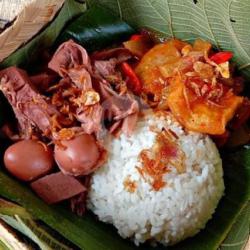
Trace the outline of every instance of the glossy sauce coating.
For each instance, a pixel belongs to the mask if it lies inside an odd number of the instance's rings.
[[[57,144],[55,147],[55,159],[58,165],[62,172],[66,174],[77,176],[84,175],[88,175],[96,169],[97,165],[100,155],[99,149],[94,137],[88,134],[84,134],[76,137],[70,140],[61,141],[62,146]]]
[[[10,146],[6,151],[4,155],[4,162],[7,169],[12,175],[21,180],[26,181],[31,181],[49,173],[53,166],[54,162],[53,155],[50,149],[45,145],[38,141],[34,140],[22,140]]]

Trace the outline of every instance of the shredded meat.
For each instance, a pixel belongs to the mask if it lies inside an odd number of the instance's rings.
[[[51,83],[55,82],[57,79],[57,75],[45,72],[36,75],[30,76],[30,79],[32,83],[36,88],[39,92],[44,93],[50,87]]]
[[[79,67],[77,66],[81,65],[85,66],[88,70],[91,70],[90,60],[88,55],[85,49],[81,46],[77,44],[72,40],[69,40],[61,45],[57,50],[54,55],[51,61],[49,62],[48,67],[56,72],[61,76],[64,77],[65,75],[65,71],[70,70],[68,69]]]
[[[68,70],[66,74],[67,74],[74,84],[80,89],[84,90],[84,91],[88,90],[92,88],[92,83],[90,73],[82,66],[77,66],[79,67],[72,68]]]
[[[44,133],[48,133],[48,131],[51,131],[51,117],[58,113],[54,106],[50,105],[47,101],[45,97],[38,93],[32,84],[26,72],[15,67],[10,67],[0,72],[1,85],[1,89],[3,93],[8,100],[12,107],[18,120],[20,129],[20,133],[26,138],[31,138],[33,128],[36,127],[40,129]]]
[[[98,74],[103,77],[106,78],[112,75],[115,75],[116,73],[115,68],[117,64],[117,59],[113,58],[112,58],[108,60],[98,60],[94,62],[94,65],[95,73]]]
[[[109,49],[101,51],[98,51],[92,54],[91,57],[92,60],[106,60],[112,58],[116,58],[118,62],[126,61],[127,60],[131,58],[131,52],[127,49],[122,47],[118,47],[118,48]]]
[[[85,214],[86,210],[86,203],[88,192],[86,191],[87,192],[83,192],[76,196],[71,198],[70,201],[71,210],[79,216],[83,216]],[[86,188],[88,190],[90,186],[91,176],[85,176],[81,181],[81,182]]]
[[[71,111],[76,119],[80,122],[83,129],[87,134],[95,133],[99,137],[103,134],[104,125],[102,124],[104,120],[108,120],[109,123],[115,123],[120,120],[124,119],[124,124],[122,120],[117,127],[116,128],[120,127],[128,135],[132,133],[136,122],[137,115],[139,111],[139,107],[138,103],[132,95],[128,93],[126,88],[121,87],[124,83],[122,80],[121,75],[117,74],[116,67],[117,64],[131,57],[130,53],[127,49],[121,48],[112,49],[95,53],[92,58],[93,62],[93,69],[92,69],[88,55],[84,53],[83,48],[80,49],[73,41],[69,41],[60,46],[49,64],[49,67],[57,72],[61,75],[69,79],[68,86],[63,86],[62,95],[57,89],[53,99],[60,104],[60,108],[64,107],[61,103],[65,103],[65,98],[70,107],[74,106],[76,108]],[[84,96],[92,91],[92,97],[95,96],[99,100],[91,105],[86,105],[86,101],[84,104]],[[113,87],[109,81],[113,76],[117,81]],[[60,60],[66,60],[66,58],[69,62],[63,64]],[[69,97],[68,99],[64,92],[68,92]]]
[[[101,132],[102,128],[102,124],[103,110],[100,104],[99,103],[89,107],[79,107],[76,112],[76,116],[77,120],[81,122],[81,125],[84,131],[89,134],[95,133],[97,134]]]
[[[55,53],[48,65],[50,71],[30,77],[23,70],[13,67],[8,68],[0,72],[1,89],[11,105],[19,122],[20,132],[26,138],[31,138],[35,136],[45,142],[62,148],[66,147],[63,143],[83,134],[92,135],[100,152],[100,156],[93,169],[101,167],[107,159],[107,152],[103,145],[105,134],[109,132],[117,136],[122,132],[130,136],[135,128],[139,111],[139,103],[128,89],[119,68],[120,63],[129,59],[131,55],[127,49],[123,48],[112,49],[96,53],[90,58],[84,48],[70,40],[62,44]],[[72,211],[82,216],[85,211],[88,183],[91,176],[84,177],[84,182],[59,172],[40,178],[31,184],[32,189],[44,200],[50,204],[69,199]],[[11,131],[7,131],[13,140],[15,135]],[[132,192],[133,183],[126,182]]]

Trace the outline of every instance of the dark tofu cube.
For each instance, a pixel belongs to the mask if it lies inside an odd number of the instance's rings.
[[[57,203],[75,196],[81,193],[86,191],[86,187],[79,181],[73,177],[71,176],[65,175],[61,172],[51,174],[41,178],[37,180],[32,183],[31,184],[32,189],[37,193],[37,195],[41,197],[46,203],[50,204]]]

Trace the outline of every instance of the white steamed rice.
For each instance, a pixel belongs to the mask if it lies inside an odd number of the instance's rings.
[[[137,245],[150,239],[154,242],[160,242],[166,245],[171,245],[195,234],[203,228],[214,212],[223,193],[224,189],[222,163],[217,148],[208,136],[197,133],[184,131],[180,124],[176,121],[169,114],[159,118],[152,114],[148,114],[138,122],[136,130],[130,138],[122,135],[117,139],[112,140],[109,145],[109,161],[93,175],[91,187],[88,200],[88,207],[98,216],[101,221],[112,224],[117,228],[120,235],[125,238],[131,237]],[[164,175],[164,179],[167,185],[158,191],[154,191],[149,183],[144,180],[135,167],[142,165],[138,160],[138,156],[142,149],[150,149],[155,141],[156,133],[149,130],[152,125],[157,127],[160,131],[164,127],[172,130],[179,137],[178,143],[185,155],[185,161],[186,171],[180,175],[173,167],[172,171]],[[137,183],[136,191],[132,193],[127,191],[124,186],[124,182],[128,177]]]

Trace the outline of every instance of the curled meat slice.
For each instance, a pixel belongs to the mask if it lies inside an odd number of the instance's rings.
[[[47,91],[47,90],[50,86],[53,83],[57,80],[57,76],[54,72],[54,74],[50,74],[46,72],[35,75],[31,76],[30,75],[30,79],[32,83],[37,89],[38,91],[42,93]]]
[[[98,60],[94,62],[94,65],[95,73],[100,75],[100,76],[105,78],[111,75],[115,75],[116,73],[115,68],[117,64],[117,60],[118,59],[112,58],[108,60]]]
[[[39,128],[42,132],[47,133],[51,130],[51,117],[57,113],[55,107],[46,102],[46,98],[38,93],[32,84],[26,72],[22,70],[15,67],[10,67],[5,69],[0,72],[1,85],[1,89],[3,93],[8,100],[11,105],[18,120],[21,133],[27,138],[31,137],[33,127]]]
[[[139,112],[139,105],[136,99],[129,93],[122,94],[120,95],[115,92],[108,84],[102,83],[100,87],[103,99],[102,105],[105,119],[109,121],[113,121],[115,123],[111,127],[111,131],[115,131],[121,124],[121,130],[127,135],[131,135],[135,127]],[[118,123],[119,120],[122,123]]]
[[[77,44],[72,40],[68,40],[70,41],[65,42],[58,48],[48,65],[48,67],[56,72],[61,76],[63,77],[68,74],[64,72],[72,68],[74,68],[80,65],[81,65],[85,66],[88,71],[91,71],[91,66],[89,57],[86,50],[81,46]]]
[[[121,63],[131,58],[131,53],[125,48],[114,48],[116,49],[111,49],[98,52],[96,52],[92,55],[91,59],[93,60],[93,70],[96,76],[100,76],[101,77],[106,78],[110,76],[118,76],[119,78],[119,74],[116,69],[116,66]]]
[[[83,129],[85,133],[89,134],[96,133],[94,134],[99,134],[102,130],[103,126],[102,122],[103,114],[103,110],[102,106],[98,103],[92,106],[82,106],[77,109],[76,113],[76,117],[79,122],[81,122],[81,126]]]
[[[120,62],[128,60],[130,57],[131,59],[131,52],[127,49],[123,47],[117,47],[119,48],[115,48],[99,51],[95,52],[91,55],[91,59],[94,60],[106,60],[111,58],[115,58]]]
[[[92,82],[91,77],[89,73],[84,67],[85,66],[77,66],[77,67],[69,69],[67,72],[68,77],[69,77],[74,84],[80,89],[84,90],[88,90],[92,88]]]

